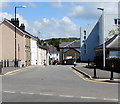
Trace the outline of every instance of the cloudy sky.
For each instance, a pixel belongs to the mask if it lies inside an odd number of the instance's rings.
[[[5,3],[0,3],[0,7],[1,11],[0,12],[0,21],[4,19],[5,18],[9,19],[14,17],[14,7],[16,6],[20,6],[25,5],[28,7],[24,8],[17,8],[17,17],[19,18],[20,22],[20,23],[24,23],[26,27],[26,30],[33,35],[37,36],[42,39],[56,38],[75,37],[80,37],[80,35],[79,30],[81,26],[84,27],[88,25],[89,24],[95,23],[99,18],[102,12],[96,9],[99,7],[101,7],[105,9],[105,13],[111,13],[113,14],[118,12],[118,3],[116,2],[3,2]]]

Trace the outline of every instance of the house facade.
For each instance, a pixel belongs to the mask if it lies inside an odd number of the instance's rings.
[[[0,37],[1,41],[0,42],[0,61],[3,61],[3,65],[6,66],[14,66],[15,54],[15,34],[14,30],[15,32],[15,27],[10,21],[5,19],[5,20],[0,23],[0,28],[2,32],[1,31]],[[24,66],[25,62],[25,56],[24,52],[25,48],[24,45],[25,47],[25,36],[23,31],[21,31],[18,27],[16,30],[16,56],[17,60],[21,60],[21,62]]]
[[[78,40],[71,42],[63,42],[59,45],[60,51],[60,63],[62,64],[66,63],[67,64],[72,64],[72,63],[77,61],[80,60],[80,41]]]
[[[24,24],[21,24],[19,27],[19,21],[18,19],[16,20],[12,18],[11,20],[3,19],[5,20],[0,23],[0,30],[3,32],[0,32],[0,61],[2,61],[4,67],[14,66],[15,64],[15,27],[16,29],[16,52],[17,66],[22,67],[22,66],[37,65],[45,65],[43,64],[49,65],[49,53],[48,48],[42,46],[38,46],[37,42],[37,38],[26,31],[25,32],[25,28]]]
[[[25,35],[25,66],[27,66],[31,65],[31,41],[30,43],[31,37],[27,35]]]
[[[30,40],[31,46],[31,65],[37,65],[37,52],[38,54],[37,49],[37,38],[36,37],[32,37]]]
[[[50,62],[52,65],[55,61],[58,62],[59,62],[59,51],[58,53],[57,48],[52,45],[49,46],[50,58]]]
[[[110,38],[109,33],[111,30],[119,28],[118,27],[118,14],[103,14],[105,15],[101,15],[101,16],[95,25],[91,26],[90,26],[87,28],[82,28],[81,31],[81,49],[80,47],[81,55],[81,61],[94,61],[95,53],[94,48],[95,48],[103,43],[103,37],[104,35],[106,40],[106,38]],[[85,36],[86,33],[86,38]]]
[[[49,52],[48,48],[42,45],[38,44],[37,47],[37,65],[49,65]]]

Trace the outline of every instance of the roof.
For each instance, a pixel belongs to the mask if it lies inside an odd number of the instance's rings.
[[[61,48],[65,46],[71,42],[62,42],[59,44],[59,48],[60,46]]]
[[[32,35],[28,32],[22,29],[18,26],[16,26],[16,30],[17,29],[23,33],[23,34],[28,36],[37,40],[37,37],[36,37]],[[3,23],[5,21],[11,25],[15,27],[15,25],[9,20],[5,18],[3,22],[2,20]]]
[[[115,35],[107,41],[105,43],[106,48],[111,49],[120,49],[120,34],[117,34]],[[102,49],[103,48],[103,44],[101,45],[94,49]]]
[[[54,53],[58,52],[56,47],[55,47],[52,45],[50,45],[49,48],[50,53]]]
[[[80,41],[78,40],[76,40],[72,42],[63,42],[58,46],[61,48],[80,48]]]
[[[44,50],[48,50],[48,46],[37,44],[38,47],[44,49]]]

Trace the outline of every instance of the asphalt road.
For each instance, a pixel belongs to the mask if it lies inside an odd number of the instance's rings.
[[[29,70],[21,72],[16,73],[12,75],[7,75],[2,77],[2,101],[5,102],[117,102],[118,98],[118,85],[116,84],[98,83],[84,80],[72,71],[73,69],[68,66],[63,66],[57,65],[59,66],[52,66],[40,67],[30,68]]]

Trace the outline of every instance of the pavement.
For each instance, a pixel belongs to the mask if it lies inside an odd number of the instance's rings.
[[[28,69],[34,67],[41,67],[38,65],[34,66],[30,66],[22,67],[6,67],[2,68],[2,73],[0,73],[0,75],[4,75],[16,72]]]
[[[83,75],[91,80],[94,80],[102,82],[118,83],[120,83],[120,73],[118,73],[114,72],[113,75],[113,80],[110,80],[111,74],[111,72],[109,71],[98,69],[96,69],[96,76],[94,79],[94,69],[92,68],[87,68],[85,67],[89,64],[85,63],[76,63],[78,64],[74,67],[71,67],[74,69],[83,74]]]

